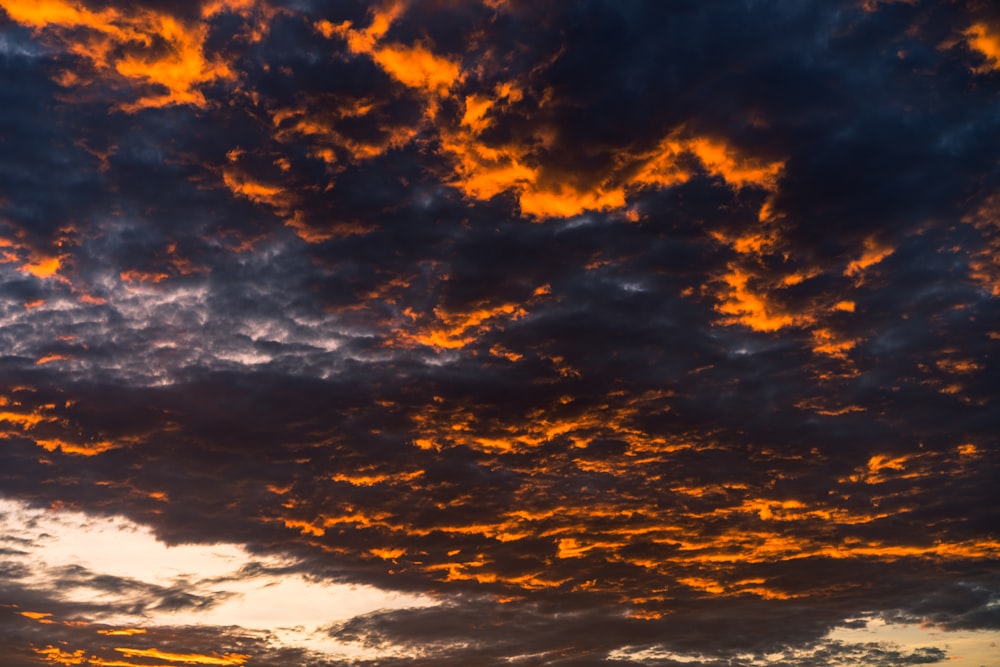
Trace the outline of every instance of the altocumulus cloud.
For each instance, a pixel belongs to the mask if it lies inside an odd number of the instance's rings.
[[[843,665],[991,664],[1000,627],[996,345],[1000,338],[1000,113],[1000,13],[988,3],[873,0],[826,2],[526,3],[514,0],[344,2],[0,0],[0,650],[8,664],[131,667],[174,665]]]

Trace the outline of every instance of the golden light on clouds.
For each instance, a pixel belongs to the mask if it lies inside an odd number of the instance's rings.
[[[863,281],[865,271],[871,267],[881,262],[895,252],[895,248],[880,242],[875,237],[868,237],[864,242],[863,250],[858,258],[850,261],[843,275],[853,277],[859,281]]]
[[[136,649],[116,647],[114,650],[120,653],[127,658],[148,658],[165,660],[176,663],[200,665],[210,665],[242,667],[251,656],[240,654],[206,655],[191,653],[175,653],[162,651],[158,649]]]
[[[94,520],[75,512],[33,509],[1,499],[0,527],[37,540],[31,551],[16,558],[33,563],[32,580],[39,590],[48,588],[45,574],[73,564],[97,573],[114,572],[134,585],[99,594],[116,600],[115,615],[99,619],[102,625],[88,632],[112,640],[133,644],[111,648],[120,658],[135,659],[140,666],[152,659],[178,664],[242,665],[253,656],[234,650],[195,651],[171,638],[173,626],[194,623],[228,625],[234,622],[277,632],[276,641],[317,646],[345,656],[365,655],[364,649],[314,636],[315,625],[380,608],[422,607],[435,603],[432,599],[364,587],[310,583],[294,572],[280,573],[292,562],[281,558],[260,560],[234,544],[167,546],[156,539],[149,530],[119,517]],[[142,608],[140,582],[168,587],[180,575],[209,589],[229,589],[221,606],[187,610],[153,609],[139,614],[128,610]],[[34,649],[49,662],[82,658],[78,664],[110,664],[111,656],[69,647],[50,647]],[[30,610],[20,614],[41,623],[87,627],[82,614],[70,621],[54,617],[53,613]],[[97,595],[94,589],[75,586],[64,592],[67,598],[83,602]],[[240,568],[263,566],[274,571],[242,576]],[[122,569],[119,557],[128,556],[128,566]],[[106,548],[110,541],[115,544],[114,552]]]
[[[969,27],[964,33],[970,48],[976,51],[985,58],[986,63],[973,68],[974,72],[981,74],[1000,69],[1000,33],[991,26],[985,23],[976,23]]]
[[[122,104],[121,108],[127,111],[187,104],[202,108],[207,103],[201,87],[219,80],[232,79],[235,74],[221,58],[206,55],[204,48],[208,29],[204,23],[187,24],[169,14],[143,8],[123,10],[112,7],[92,11],[85,4],[64,0],[3,0],[0,5],[13,20],[28,26],[90,63],[99,77],[118,77],[141,90],[149,87],[167,89],[164,93],[139,94],[135,101]]]
[[[510,663],[807,665],[988,664],[1000,547],[994,510],[1000,225],[996,99],[1000,53],[994,10],[980,2],[734,3],[517,3],[504,0],[273,3],[269,0],[0,0],[0,654],[28,667],[297,667],[302,664],[497,665]]]

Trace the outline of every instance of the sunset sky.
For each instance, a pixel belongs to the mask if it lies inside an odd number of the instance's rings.
[[[543,667],[861,667],[1000,666],[1000,3],[984,0],[384,0],[0,0],[0,666],[5,667]]]

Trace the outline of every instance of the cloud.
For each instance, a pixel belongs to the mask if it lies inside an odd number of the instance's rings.
[[[710,3],[649,7],[595,1],[555,7],[519,2],[52,2],[0,2],[0,341],[1,649],[20,664],[436,664],[921,664],[974,662],[996,636],[997,414],[997,117],[989,41],[998,17],[981,3]]]

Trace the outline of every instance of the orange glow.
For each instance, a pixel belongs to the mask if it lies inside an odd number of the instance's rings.
[[[987,197],[974,214],[963,217],[963,222],[973,225],[982,235],[981,248],[972,250],[969,261],[970,277],[986,289],[994,297],[1000,297],[1000,195],[996,194]],[[990,334],[991,339],[1000,339],[1000,334],[995,338]]]
[[[312,535],[318,537],[322,537],[325,533],[325,529],[306,521],[288,519],[284,520],[284,524],[287,528],[299,530],[302,535]]]
[[[247,198],[255,203],[269,205],[276,208],[286,208],[290,203],[290,196],[282,187],[270,185],[254,180],[249,177],[234,170],[223,169],[223,180],[226,186],[235,194]]]
[[[959,454],[963,457],[975,457],[979,455],[979,450],[974,444],[969,443],[958,446],[957,450]]]
[[[107,303],[107,299],[102,297],[98,297],[87,294],[81,294],[79,297],[79,302],[90,305],[102,305]]]
[[[620,188],[605,189],[601,187],[591,191],[580,191],[566,185],[555,185],[550,188],[529,187],[520,194],[521,213],[535,218],[558,217],[566,218],[574,216],[586,210],[602,211],[623,207],[625,203],[625,191]]]
[[[686,151],[685,147],[678,137],[679,132],[675,131],[662,140],[654,151],[641,157],[641,165],[633,180],[635,184],[645,186],[653,186],[663,188],[675,186],[687,182],[692,176],[692,171],[678,162]]]
[[[855,277],[861,280],[865,270],[874,265],[879,263],[889,256],[893,254],[895,249],[888,245],[879,242],[873,237],[868,237],[864,243],[864,250],[859,258],[850,262],[844,272],[844,276]]]
[[[765,292],[754,288],[750,282],[754,276],[730,263],[729,271],[720,277],[728,288],[721,303],[715,307],[718,312],[731,316],[722,321],[726,324],[742,324],[756,331],[773,332],[786,327],[807,325],[814,321],[814,317],[806,313],[793,314],[785,312],[769,298]]]
[[[168,274],[160,272],[148,272],[132,269],[120,272],[119,277],[122,282],[133,284],[142,283],[155,284],[163,281],[169,278]]]
[[[981,369],[981,365],[971,359],[962,359],[958,360],[952,359],[941,359],[936,362],[936,366],[941,370],[950,374],[968,374],[973,373]]]
[[[121,648],[117,647],[113,650],[122,653],[125,658],[154,658],[187,664],[230,666],[241,667],[252,656],[244,654],[228,653],[218,656],[190,653],[183,654],[166,652],[155,649],[143,649]]]
[[[696,590],[707,592],[717,595],[725,592],[725,588],[717,582],[709,579],[694,577],[686,577],[684,578],[678,578],[678,582]]]
[[[665,401],[669,396],[661,392],[648,392],[628,399],[624,405],[613,407],[606,405],[588,409],[574,410],[574,414],[561,415],[558,408],[531,410],[523,419],[500,422],[480,417],[461,406],[453,407],[432,405],[413,415],[419,447],[436,449],[446,446],[462,446],[491,454],[535,448],[559,438],[565,438],[577,448],[583,448],[602,433],[612,433],[636,452],[651,451],[657,452],[674,451],[690,447],[688,443],[670,443],[661,436],[651,435],[631,425],[631,420],[647,411],[665,411]]]
[[[469,95],[464,99],[465,109],[461,124],[468,127],[474,132],[478,134],[482,132],[492,124],[492,119],[486,118],[486,114],[490,111],[493,106],[493,100],[486,96],[474,95]]]
[[[749,232],[730,241],[735,251],[741,254],[760,254],[774,246],[777,239],[773,230],[764,229],[756,232]],[[794,273],[784,277],[782,283],[787,286],[798,284],[810,276],[799,273]],[[718,240],[725,240],[723,237]]]
[[[507,303],[496,306],[482,308],[466,312],[447,312],[439,307],[434,308],[435,322],[419,329],[413,333],[402,332],[397,340],[404,345],[424,345],[438,350],[459,349],[467,346],[488,330],[495,327],[501,328],[504,321],[514,321],[527,315],[527,311],[519,304]]]
[[[332,107],[324,107],[320,112],[313,112],[306,109],[279,109],[272,114],[272,121],[277,131],[276,136],[280,141],[289,142],[301,137],[306,137],[316,142],[318,146],[312,150],[312,156],[331,164],[338,163],[334,148],[345,150],[353,160],[368,160],[383,154],[387,151],[405,146],[413,139],[417,132],[417,128],[405,126],[395,127],[380,127],[380,133],[375,137],[358,137],[335,129],[339,120],[369,116],[376,108],[376,103],[356,101]]]
[[[411,482],[424,474],[424,470],[418,470],[413,472],[401,474],[382,474],[360,475],[350,475],[339,473],[330,478],[334,481],[347,483],[356,486],[368,487],[388,482],[407,483]]]
[[[457,63],[433,53],[423,45],[408,46],[397,44],[381,45],[379,41],[402,10],[402,3],[397,2],[384,9],[374,10],[371,26],[364,30],[354,30],[350,21],[337,25],[324,21],[317,22],[316,28],[327,37],[338,35],[347,41],[351,53],[368,55],[388,74],[404,85],[421,90],[434,97],[446,97],[449,93],[449,88],[462,80],[462,71]]]
[[[840,337],[831,330],[823,328],[817,328],[812,332],[814,343],[812,348],[815,353],[843,359],[847,359],[847,352],[856,346],[857,341]]]
[[[862,482],[872,485],[880,484],[892,479],[914,479],[927,476],[932,474],[932,464],[918,453],[893,457],[886,455],[875,455],[870,458],[865,467],[858,469],[849,479],[853,482]]]
[[[872,456],[867,464],[868,470],[872,473],[876,473],[883,470],[903,470],[910,457],[904,456],[892,458],[882,455]]]
[[[529,149],[517,145],[487,146],[478,136],[493,123],[489,115],[499,103],[520,100],[522,93],[512,83],[497,85],[494,99],[484,95],[469,95],[464,100],[465,110],[458,128],[440,127],[442,149],[456,161],[454,185],[467,196],[477,199],[488,199],[502,192],[517,192],[522,214],[537,219],[549,217],[571,217],[589,209],[602,211],[622,207],[625,203],[625,188],[607,183],[585,191],[560,179],[546,184],[539,170],[529,165]],[[354,30],[350,22],[337,25],[322,20],[315,28],[328,37],[338,35],[346,40],[352,53],[367,55],[389,75],[404,85],[424,93],[427,117],[434,119],[442,100],[450,96],[451,88],[462,82],[464,75],[457,62],[434,54],[424,45],[382,45],[379,41],[402,10],[400,2],[374,12],[371,25],[365,30]],[[391,144],[410,142],[416,130],[408,128],[390,135]],[[321,133],[335,138],[338,145],[349,147],[345,138],[327,130]],[[365,155],[356,148],[350,152],[356,157]],[[380,146],[374,146],[376,154],[385,149]]]
[[[564,538],[557,541],[557,557],[561,559],[574,558],[578,558],[595,549],[613,549],[623,545],[623,543],[615,541],[589,541],[585,543],[580,541],[575,538]]]
[[[677,128],[661,141],[655,150],[642,157],[642,163],[632,182],[637,185],[669,187],[686,182],[693,176],[691,169],[685,165],[685,157],[695,157],[709,174],[720,177],[727,183],[738,188],[755,186],[770,190],[775,189],[784,165],[781,161],[766,162],[754,157],[742,155],[722,140],[700,136],[687,137],[684,128]]]
[[[458,64],[442,57],[436,56],[422,46],[408,47],[393,45],[375,49],[371,54],[376,62],[389,74],[408,87],[417,88],[443,96],[447,96],[449,87],[461,80],[461,72]]]
[[[821,401],[814,399],[803,399],[794,404],[797,409],[810,410],[818,414],[826,416],[837,416],[857,412],[862,412],[867,409],[858,405],[849,405],[841,407],[829,407],[824,405]]]
[[[39,411],[33,411],[29,413],[25,413],[9,411],[0,411],[0,422],[5,421],[23,428],[30,429],[34,427],[39,423],[43,421],[53,421],[53,419],[45,416]]]
[[[61,266],[61,261],[59,257],[36,256],[29,262],[21,266],[20,270],[26,272],[39,278],[47,278],[56,274]]]
[[[728,183],[741,188],[752,185],[767,189],[774,189],[783,167],[783,162],[765,163],[755,158],[740,155],[734,150],[723,142],[698,136],[688,143],[688,150],[698,157],[711,174],[720,176]]]
[[[170,48],[166,54],[135,53],[127,54],[115,63],[114,68],[119,74],[134,81],[161,86],[167,89],[167,93],[141,97],[133,104],[124,105],[123,109],[128,111],[182,104],[189,104],[199,107],[206,107],[206,101],[198,86],[220,79],[233,78],[233,74],[225,63],[220,60],[207,60],[203,52],[203,45],[207,37],[207,25],[185,26],[169,15],[151,13],[143,17],[144,31],[166,41]]]
[[[3,0],[0,4],[14,21],[39,29],[52,25],[85,27],[97,30],[109,30],[121,36],[121,32],[117,27],[109,25],[112,12],[93,12],[85,8],[79,8],[73,3],[62,0]]]
[[[675,130],[648,154],[625,159],[616,171],[609,173],[597,184],[583,190],[561,180],[547,179],[544,167],[528,166],[536,161],[527,146],[509,145],[486,146],[477,135],[492,124],[488,115],[502,99],[491,100],[479,96],[466,98],[466,111],[460,129],[443,133],[442,146],[457,161],[455,185],[468,196],[478,199],[488,199],[502,192],[514,190],[518,195],[522,214],[535,218],[570,217],[588,210],[601,211],[625,208],[627,187],[670,187],[689,181],[694,172],[684,162],[699,161],[710,174],[721,177],[729,184],[739,188],[751,185],[773,189],[784,165],[780,162],[766,163],[754,158],[742,156],[723,142],[703,137],[684,138],[682,129]],[[626,214],[629,220],[638,221],[638,213],[631,211]],[[545,132],[540,132],[537,138],[543,146],[546,142]],[[624,176],[629,169],[635,173],[630,177]]]
[[[132,628],[125,628],[123,629],[119,629],[97,630],[98,634],[109,636],[134,636],[148,633],[146,629]]]
[[[45,613],[25,611],[26,612],[18,612],[22,616],[34,620],[44,624],[52,624],[55,622],[51,620],[52,614],[50,613]]]
[[[976,23],[971,26],[963,33],[966,37],[969,47],[985,57],[986,63],[980,66],[972,68],[973,72],[981,74],[1000,69],[1000,34],[991,27],[983,23]]]
[[[43,365],[51,362],[65,360],[71,358],[61,354],[50,354],[38,358],[35,362],[36,365]]]
[[[369,551],[372,554],[384,560],[394,560],[406,554],[407,550],[403,548],[387,549],[389,548],[374,548]]]
[[[472,199],[486,200],[507,191],[516,194],[522,215],[536,219],[573,217],[589,210],[602,211],[625,208],[628,187],[668,187],[688,181],[693,173],[690,165],[700,163],[706,171],[736,188],[755,186],[774,190],[784,165],[779,161],[770,162],[742,154],[720,139],[687,135],[683,127],[673,131],[655,149],[644,155],[624,156],[616,167],[584,186],[563,174],[550,173],[539,147],[551,146],[555,133],[551,128],[539,127],[532,136],[505,144],[487,143],[481,135],[494,124],[494,115],[524,98],[523,90],[514,82],[499,83],[492,92],[466,95],[462,100],[464,109],[456,126],[441,124],[438,128],[441,150],[455,161],[452,185]],[[345,40],[351,53],[367,55],[387,74],[405,86],[423,93],[427,119],[437,121],[437,111],[456,85],[462,83],[465,75],[457,62],[433,53],[426,44],[383,44],[381,40],[403,9],[403,3],[395,2],[373,12],[369,28],[356,29],[350,21],[339,24],[319,20],[314,28],[328,38],[337,36]],[[295,125],[297,133],[324,137],[337,146],[347,148],[355,159],[383,152],[386,145],[354,146],[325,122],[303,118]],[[407,144],[415,136],[416,128],[407,128],[390,133],[391,145]],[[276,125],[299,111],[284,111],[274,117]],[[638,216],[632,211],[629,220]]]
[[[442,148],[458,162],[455,166],[456,177],[453,182],[466,196],[482,200],[487,200],[507,190],[519,190],[528,188],[538,179],[538,171],[524,164],[525,155],[515,147],[490,148],[479,144],[475,137],[465,132],[442,136]]]
[[[50,452],[58,450],[65,454],[88,456],[94,456],[118,447],[116,444],[108,441],[103,441],[81,444],[71,443],[58,438],[53,438],[49,439],[35,439],[37,445]]]
[[[87,664],[92,667],[176,667],[176,665],[141,663],[136,663],[120,660],[106,660],[95,656],[91,656],[89,661]]]
[[[67,666],[87,664],[86,655],[84,650],[79,650],[72,652],[64,651],[51,645],[49,645],[44,648],[34,648],[33,650],[48,662]]]
[[[140,8],[125,10],[109,7],[95,12],[68,0],[0,0],[0,4],[16,22],[26,25],[66,48],[71,52],[90,61],[97,71],[108,77],[117,77],[134,85],[163,88],[166,92],[142,96],[135,102],[122,105],[122,109],[128,111],[182,104],[204,107],[207,102],[200,90],[200,86],[222,79],[233,79],[235,75],[223,61],[205,56],[204,45],[207,35],[207,24],[201,23],[187,26],[168,14]],[[67,72],[63,79],[64,85],[74,85],[81,82],[77,74]]]
[[[371,229],[363,227],[353,227],[341,228],[343,233],[337,233],[332,230],[319,230],[312,227],[305,221],[304,216],[300,212],[296,211],[291,216],[285,220],[285,225],[289,227],[304,241],[308,243],[321,243],[335,236],[350,236],[354,234],[362,234],[367,233]]]
[[[522,359],[524,355],[512,351],[498,344],[490,348],[489,352],[493,356],[503,358],[512,362],[516,362]]]
[[[258,0],[208,0],[201,5],[201,16],[207,19],[223,13],[235,13],[245,15],[251,10],[261,8],[265,4]]]

